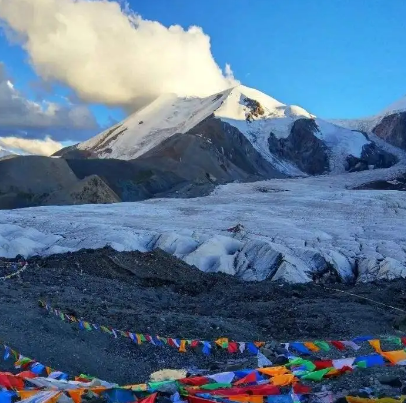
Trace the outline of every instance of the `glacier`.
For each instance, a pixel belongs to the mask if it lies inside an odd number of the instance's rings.
[[[148,251],[158,247],[206,272],[223,272],[250,281],[260,281],[268,278],[295,283],[317,281],[327,275],[333,276],[335,281],[349,282],[406,277],[406,200],[402,191],[354,190],[357,186],[376,180],[391,180],[406,172],[405,158],[393,168],[314,177],[269,180],[251,183],[232,183],[217,187],[212,194],[203,198],[187,199],[154,199],[138,202],[103,205],[52,206],[0,211],[0,256],[10,258],[20,254],[26,257],[75,251],[84,248],[99,248],[107,245],[119,251],[139,250]],[[241,224],[241,230],[234,233],[227,230]]]

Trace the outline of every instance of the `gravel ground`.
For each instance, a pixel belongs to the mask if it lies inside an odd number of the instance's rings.
[[[36,257],[29,260],[29,268],[20,276],[0,283],[0,339],[24,354],[52,367],[75,375],[82,372],[122,384],[146,381],[151,372],[164,368],[203,368],[213,372],[255,366],[256,360],[251,357],[217,352],[208,357],[196,350],[181,354],[171,347],[137,346],[124,338],[115,339],[103,333],[81,331],[77,325],[64,322],[38,306],[38,299],[43,299],[53,306],[66,312],[93,322],[135,332],[211,340],[222,336],[240,340],[274,340],[280,342],[321,339],[342,339],[369,334],[376,336],[403,335],[406,319],[401,313],[342,293],[324,289],[322,285],[284,285],[271,282],[247,283],[226,275],[204,273],[160,251],[148,253],[115,251],[109,248],[88,250],[42,258]],[[322,384],[333,390],[349,391],[367,387],[378,388],[387,395],[399,389],[383,386],[379,380],[385,377],[406,379],[404,367],[381,367],[359,371]],[[398,307],[406,307],[406,280],[350,286],[333,285],[338,288]],[[0,277],[12,270],[0,262]],[[334,349],[324,358],[341,358],[340,353]],[[360,353],[370,354],[373,350],[366,344]]]

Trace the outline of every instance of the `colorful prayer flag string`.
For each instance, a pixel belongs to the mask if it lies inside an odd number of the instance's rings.
[[[139,345],[145,342],[158,346],[161,345],[168,345],[176,348],[181,352],[185,353],[188,347],[193,348],[201,347],[203,354],[210,354],[214,348],[218,348],[226,350],[230,353],[241,353],[248,352],[254,355],[258,354],[260,348],[272,342],[260,341],[234,341],[224,337],[209,341],[200,339],[188,339],[177,337],[160,336],[158,335],[154,336],[147,334],[115,329],[109,326],[96,324],[67,314],[58,309],[54,308],[43,301],[39,301],[41,307],[54,314],[64,321],[67,320],[73,323],[77,323],[81,329],[89,331],[98,330],[116,337],[120,336],[131,339],[135,343]],[[310,355],[323,352],[328,351],[333,347],[340,351],[344,351],[350,349],[357,352],[361,347],[359,343],[370,342],[374,340],[390,342],[400,346],[406,346],[406,337],[390,336],[384,338],[378,339],[372,336],[361,336],[348,340],[322,340],[281,343],[289,357],[289,351],[292,349],[297,353],[304,355]]]

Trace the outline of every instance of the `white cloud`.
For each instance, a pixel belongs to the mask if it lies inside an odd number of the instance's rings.
[[[5,126],[11,126],[15,125],[19,127],[46,127],[55,126],[87,129],[95,127],[96,123],[88,108],[83,105],[71,105],[67,107],[63,107],[55,103],[45,102],[41,104],[28,100],[20,92],[15,89],[13,84],[6,75],[4,65],[0,62],[0,125]]]
[[[51,155],[62,148],[63,146],[62,144],[53,140],[49,137],[45,137],[43,140],[37,139],[29,139],[14,137],[0,137],[0,150],[2,146],[7,150],[19,154],[35,154],[48,156]]]
[[[31,62],[37,73],[45,80],[56,80],[73,88],[82,100],[113,105],[131,105],[163,93],[173,92],[182,95],[209,95],[236,84],[230,66],[226,66],[224,74],[215,61],[211,53],[210,39],[199,27],[193,26],[185,30],[179,26],[165,27],[158,22],[145,20],[131,12],[128,7],[123,11],[118,2],[101,0],[0,0],[0,16],[19,38],[30,57]]]
[[[44,137],[44,132],[51,134],[56,139],[65,139],[68,135],[72,140],[76,138],[80,139],[83,135],[83,132],[87,133],[92,130],[99,129],[94,117],[88,107],[84,105],[72,105],[62,106],[56,103],[48,102],[37,103],[27,99],[22,93],[16,90],[6,73],[4,65],[0,61],[0,136],[24,132],[24,135],[30,137]]]

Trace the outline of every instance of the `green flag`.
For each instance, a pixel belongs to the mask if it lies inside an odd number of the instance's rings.
[[[332,369],[335,369],[333,368],[328,368],[320,370],[312,372],[311,372],[301,377],[303,378],[300,379],[316,381],[321,381],[326,374]]]
[[[329,344],[325,341],[315,341],[314,344],[322,350],[325,351],[329,351],[330,349],[330,348]]]
[[[229,383],[210,383],[212,384],[207,384],[199,387],[202,389],[207,390],[212,390],[226,388],[230,388],[233,386]]]

